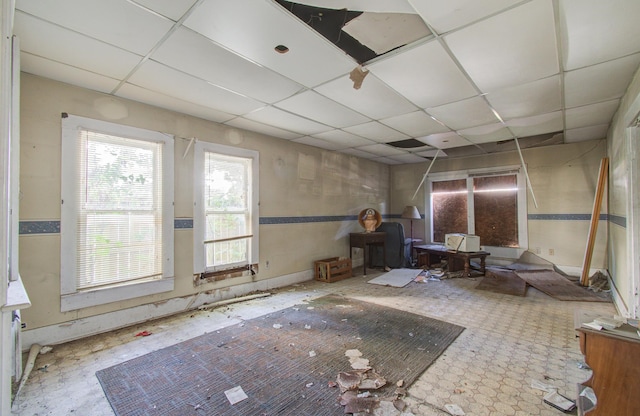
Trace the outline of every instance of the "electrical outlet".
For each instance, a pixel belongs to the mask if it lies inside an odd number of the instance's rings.
[[[266,269],[269,269],[270,263],[268,259],[265,264]]]
[[[541,249],[540,247],[536,247],[535,249],[535,253],[537,254],[541,254]]]
[[[550,248],[549,251],[549,255],[552,256],[556,253],[555,252],[553,248]]]

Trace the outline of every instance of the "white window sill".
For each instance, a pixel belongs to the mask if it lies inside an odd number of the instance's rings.
[[[18,280],[10,281],[7,290],[7,303],[3,306],[1,310],[3,312],[27,308],[31,306],[31,303],[25,288],[22,281],[20,277],[18,277]]]
[[[174,277],[170,277],[148,282],[129,284],[114,287],[85,291],[61,295],[61,312],[65,312],[95,306],[125,300],[171,291],[174,289]]]

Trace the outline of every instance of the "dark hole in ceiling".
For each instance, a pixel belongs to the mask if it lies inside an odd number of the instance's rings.
[[[333,43],[361,64],[366,62],[378,56],[374,51],[364,45],[347,33],[342,30],[342,27],[351,20],[361,15],[364,12],[358,11],[350,11],[346,9],[337,10],[310,6],[282,0],[275,0],[279,4]]]
[[[405,149],[418,148],[428,147],[428,145],[418,140],[414,139],[408,139],[404,140],[386,143],[389,145],[396,147]]]

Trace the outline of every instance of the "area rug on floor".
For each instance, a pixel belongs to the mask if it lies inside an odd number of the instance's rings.
[[[345,410],[337,401],[339,389],[329,386],[339,372],[352,370],[345,352],[351,349],[359,350],[376,372],[387,380],[387,385],[375,392],[382,397],[392,394],[399,379],[407,387],[433,363],[465,328],[459,326],[394,309],[335,295],[328,295],[309,302],[246,321],[145,355],[96,372],[101,385],[116,415],[297,415],[343,415]],[[240,387],[248,398],[232,405],[225,392]]]
[[[488,291],[495,293],[512,295],[515,296],[526,296],[527,283],[517,275],[514,271],[495,267],[487,267],[484,277],[476,287],[476,289]]]
[[[422,270],[420,269],[411,269],[401,268],[399,269],[394,269],[377,277],[373,279],[368,281],[368,283],[381,285],[386,286],[401,287],[405,286],[412,281],[419,275]]]
[[[571,301],[582,301],[611,302],[609,295],[605,293],[596,293],[585,287],[581,286],[576,282],[572,282],[557,272],[550,270],[529,270],[531,271],[520,270],[515,273],[530,285],[537,289],[558,300]]]

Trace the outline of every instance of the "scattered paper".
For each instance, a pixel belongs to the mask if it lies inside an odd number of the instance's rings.
[[[445,404],[445,408],[451,415],[458,416],[464,416],[465,414],[463,410],[457,405],[453,404]]]
[[[243,390],[241,386],[237,386],[233,388],[225,391],[224,393],[229,401],[231,405],[233,405],[248,398],[248,397]]]
[[[273,324],[273,328],[278,329],[282,328],[282,325],[280,324]]]
[[[317,355],[315,351],[311,350],[310,352],[309,350],[309,357],[315,357]]]
[[[544,383],[538,380],[532,380],[531,383],[531,388],[532,388],[543,391],[548,392],[556,391],[557,390],[556,386]]]
[[[594,322],[591,322],[587,323],[582,323],[582,326],[593,329],[598,330],[598,331],[602,329],[602,326],[601,326]]]

